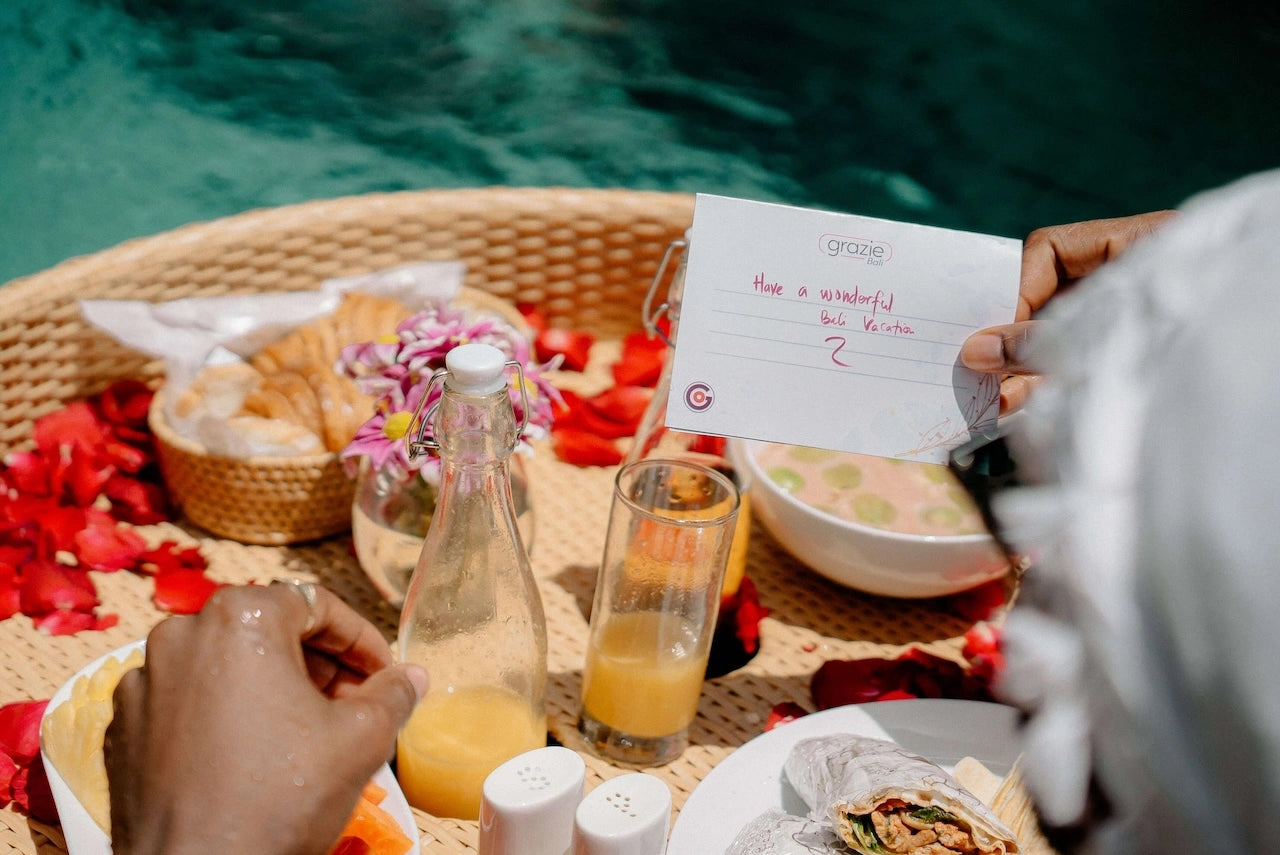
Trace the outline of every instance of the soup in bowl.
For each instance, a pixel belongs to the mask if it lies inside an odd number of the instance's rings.
[[[736,440],[738,461],[751,475],[753,511],[782,546],[819,574],[853,588],[885,596],[920,598],[953,594],[1006,574],[1009,565],[984,527],[978,510],[946,466],[775,443]]]

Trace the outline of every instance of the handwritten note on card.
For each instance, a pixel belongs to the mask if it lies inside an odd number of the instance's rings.
[[[1007,238],[710,195],[697,196],[673,363],[668,425],[686,431],[766,440],[934,462],[944,462],[948,451],[994,423],[998,413],[998,378],[968,370],[957,362],[961,343],[976,329],[1014,320],[1020,271],[1021,243]]]

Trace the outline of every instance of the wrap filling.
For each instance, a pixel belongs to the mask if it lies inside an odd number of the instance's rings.
[[[871,852],[901,855],[977,855],[981,850],[974,842],[966,823],[944,809],[934,806],[923,807],[892,798],[884,802],[868,814],[846,814],[851,833],[860,847]]]

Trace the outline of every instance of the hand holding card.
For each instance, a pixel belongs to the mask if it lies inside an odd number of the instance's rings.
[[[697,433],[728,435],[932,462],[944,462],[947,451],[995,424],[999,402],[998,378],[964,368],[957,359],[962,342],[975,330],[1014,319],[1022,248],[1017,240],[905,223],[706,195],[697,196],[668,411],[668,426]]]

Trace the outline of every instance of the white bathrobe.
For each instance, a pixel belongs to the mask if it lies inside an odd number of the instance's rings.
[[[999,688],[1007,698],[1035,712],[1025,732],[1024,770],[1046,821],[1067,825],[1079,816],[1091,771],[1115,804],[1116,817],[1098,828],[1089,851],[1171,853],[1280,851],[1280,171],[1256,175],[1187,201],[1179,218],[1048,305],[1033,352],[1048,380],[1031,398],[1012,439],[1018,464],[1035,484],[1002,495],[995,508],[1019,547],[1037,556],[1006,629],[1007,675]]]

